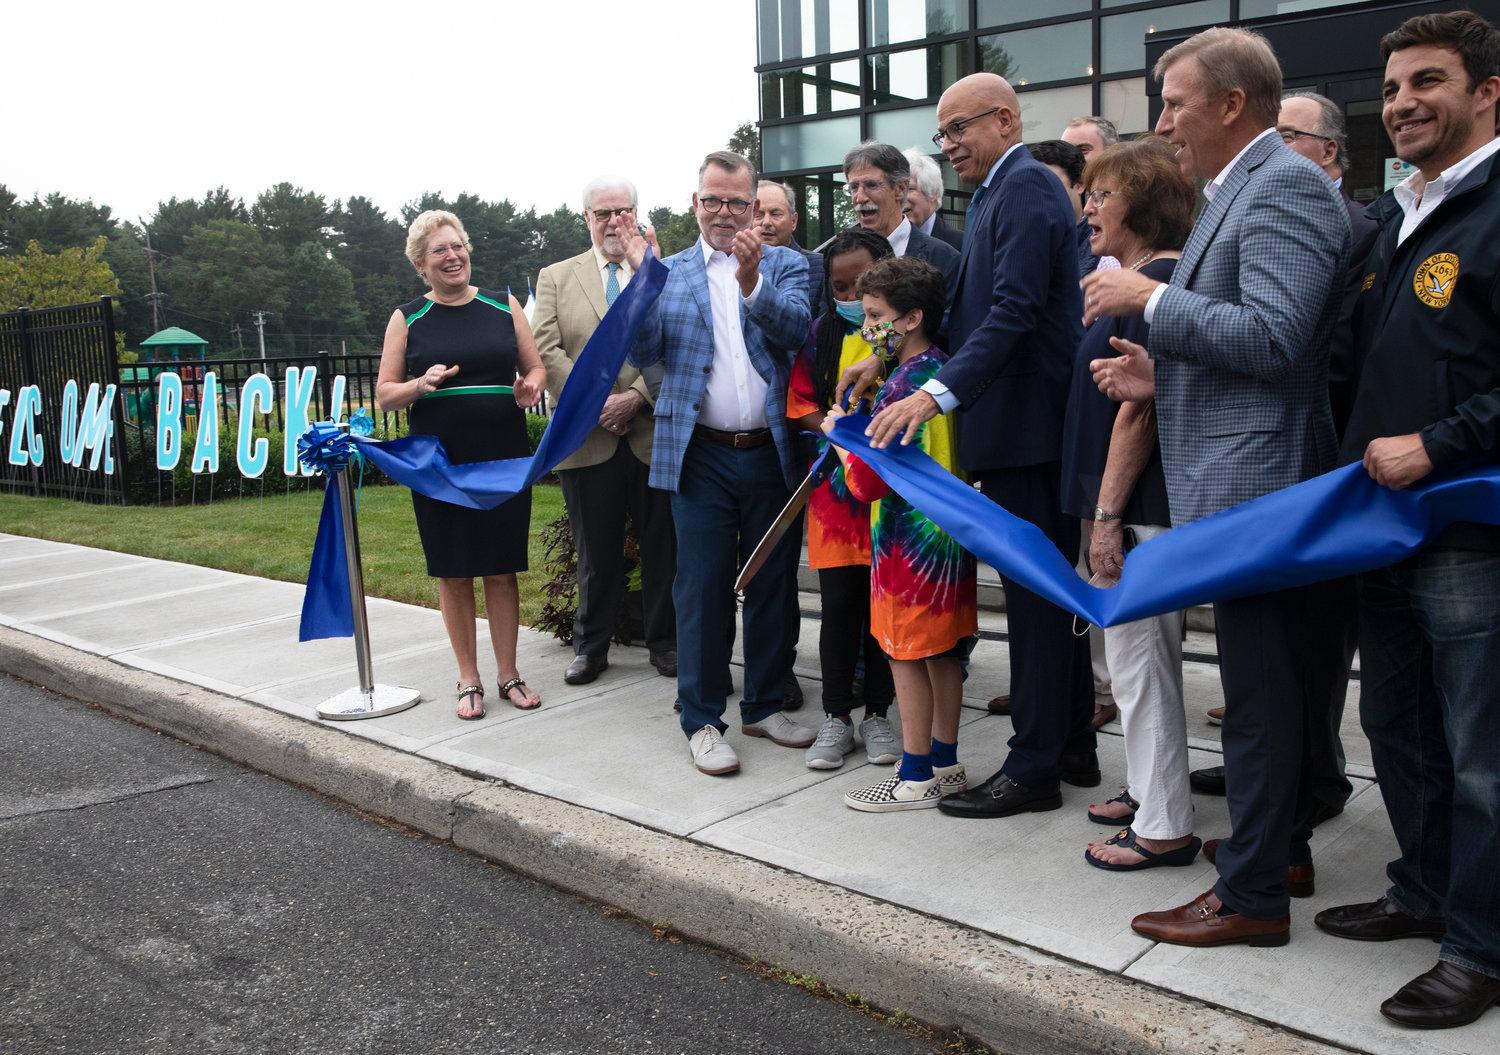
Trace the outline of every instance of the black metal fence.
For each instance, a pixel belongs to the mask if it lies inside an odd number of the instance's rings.
[[[123,442],[122,404],[103,405],[104,416],[114,421],[113,474],[106,473],[102,453],[97,468],[91,468],[93,450],[79,450],[79,428],[86,421],[89,384],[97,383],[101,395],[119,380],[111,299],[104,296],[96,303],[0,314],[0,388],[10,395],[0,412],[0,491],[75,498],[101,502],[128,502],[127,484],[130,468]]]
[[[288,435],[288,408],[302,407],[301,416],[290,425],[300,435],[302,421],[328,420],[337,398],[341,414],[363,407],[373,417],[377,436],[391,439],[407,431],[406,411],[379,412],[374,398],[380,355],[319,352],[299,356],[147,362],[117,366],[110,300],[106,297],[96,304],[0,315],[0,387],[11,392],[11,404],[0,411],[0,491],[69,497],[93,501],[166,503],[211,501],[213,497],[305,488],[307,477],[285,472],[285,446],[296,443],[297,435]],[[77,382],[80,411],[91,383],[115,386],[116,396],[107,413],[113,422],[114,474],[87,469],[92,452],[84,452],[80,468],[64,461],[61,452],[76,445],[60,425],[69,418],[63,392],[69,379]],[[37,386],[41,398],[33,420],[43,455],[41,464],[11,465],[8,457],[16,405],[26,385]],[[218,470],[194,463],[203,425],[210,373],[214,380],[213,409],[217,426]],[[255,440],[267,440],[268,460],[260,477],[248,480],[240,471],[236,454],[242,425]],[[163,421],[176,430],[177,456],[173,469],[159,469],[157,447]],[[246,382],[259,373],[267,376],[270,396],[243,406]],[[162,375],[171,372],[180,383],[175,405],[162,410]],[[545,417],[545,403],[529,413]],[[289,394],[289,369],[297,381]],[[308,371],[317,371],[309,385]]]

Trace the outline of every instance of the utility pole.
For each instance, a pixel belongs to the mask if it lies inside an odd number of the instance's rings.
[[[149,227],[143,225],[146,241],[146,254],[151,286],[150,300],[152,309],[153,333],[160,331],[159,316],[159,302],[162,295],[157,288],[154,266],[154,259],[155,251],[151,248]]]
[[[257,330],[258,329],[260,357],[264,365],[266,359],[266,355],[264,341],[264,320],[266,316],[273,314],[267,311],[261,310],[256,310],[252,312]]]

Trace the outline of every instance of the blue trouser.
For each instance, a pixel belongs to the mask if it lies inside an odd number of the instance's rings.
[[[1395,565],[1359,577],[1361,721],[1370,742],[1379,786],[1402,855],[1387,867],[1391,899],[1414,916],[1445,918],[1448,927],[1439,958],[1493,977],[1500,977],[1500,680],[1500,553],[1432,547]]]
[[[774,442],[747,451],[694,438],[685,451],[678,491],[672,494],[672,510],[677,536],[677,572],[672,591],[677,620],[678,698],[682,705],[681,726],[688,737],[707,724],[724,731],[725,683],[729,660],[728,631],[733,615],[733,585],[738,572],[790,497]],[[795,600],[795,583],[787,561],[773,556],[745,589],[743,609],[744,696],[740,706],[742,722],[755,723],[779,711],[790,660],[791,627],[786,614]]]
[[[1051,790],[1059,785],[1062,754],[1085,754],[1096,749],[1096,737],[1092,725],[1094,695],[1087,636],[1074,634],[1074,615],[1002,575],[1006,604],[1010,674],[1011,719],[1015,732],[1008,744],[1009,751],[1001,769],[1013,781],[1033,790]],[[1038,527],[1072,565],[1078,554],[1080,521],[1062,512],[1059,462],[979,473],[980,491],[1006,510]]]

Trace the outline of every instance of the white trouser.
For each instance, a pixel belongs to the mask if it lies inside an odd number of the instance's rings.
[[[1106,659],[1103,630],[1096,626],[1090,626],[1089,631],[1091,664],[1095,695],[1108,695],[1112,693],[1110,673]],[[1080,531],[1080,553],[1074,569],[1086,580],[1090,578],[1088,563],[1090,544],[1088,530]]]
[[[1141,805],[1131,826],[1139,837],[1166,840],[1191,835],[1193,827],[1182,676],[1181,641],[1184,613],[1177,611],[1108,628],[1104,632],[1107,661],[1124,733],[1129,793]],[[1126,525],[1141,543],[1169,529],[1156,526]]]

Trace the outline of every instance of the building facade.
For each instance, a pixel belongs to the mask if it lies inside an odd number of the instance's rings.
[[[1160,112],[1159,87],[1147,74],[1150,66],[1165,48],[1207,25],[1246,24],[1268,34],[1283,64],[1286,87],[1320,90],[1345,106],[1351,133],[1351,188],[1364,200],[1380,193],[1383,161],[1392,153],[1379,122],[1382,67],[1377,48],[1379,36],[1412,14],[1466,7],[1496,21],[1500,2],[1395,3],[1348,0],[1167,0],[756,0],[762,165],[768,177],[788,181],[801,192],[803,244],[817,245],[849,221],[842,204],[841,159],[848,148],[867,138],[932,152],[936,102],[947,85],[972,72],[989,71],[1004,75],[1018,91],[1027,141],[1057,138],[1070,117],[1100,113],[1126,134],[1148,131]],[[961,213],[968,196],[945,165],[946,211]]]

